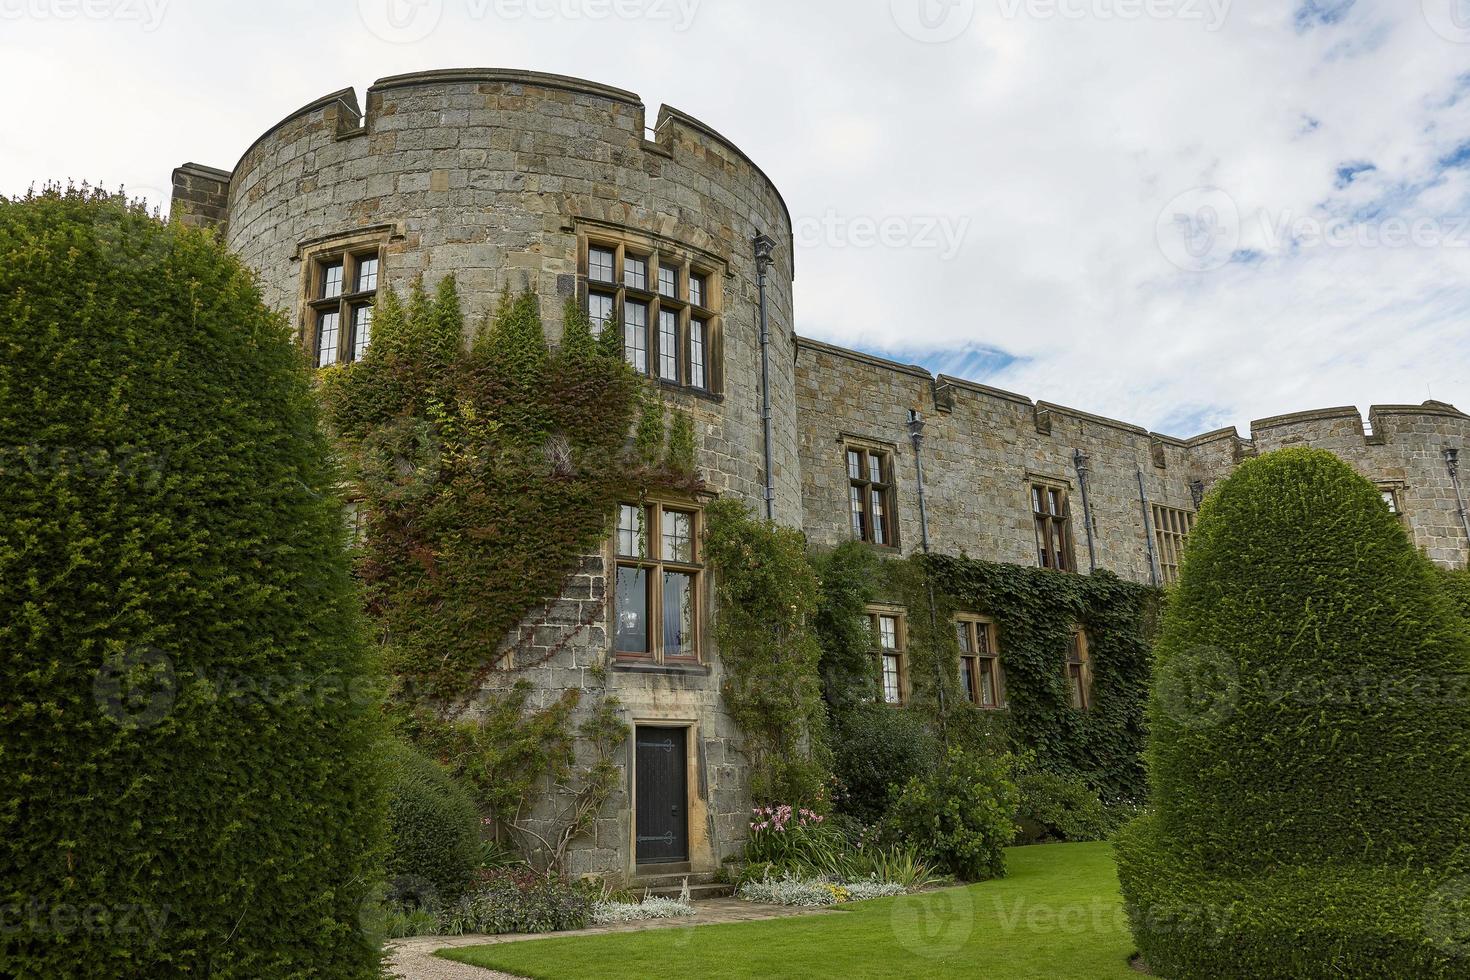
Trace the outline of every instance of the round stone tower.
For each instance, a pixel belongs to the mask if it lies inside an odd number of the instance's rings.
[[[538,73],[472,68],[382,78],[368,90],[364,112],[351,88],[331,93],[297,110],[257,139],[230,173],[188,163],[174,174],[173,218],[212,227],[260,277],[267,302],[289,313],[307,356],[322,364],[354,359],[370,339],[371,306],[378,291],[456,275],[469,319],[494,309],[504,291],[536,294],[551,343],[560,340],[563,302],[574,295],[597,317],[617,314],[626,324],[628,357],[696,424],[698,467],[710,490],[763,512],[766,477],[758,248],[774,249],[764,286],[769,317],[770,473],[775,519],[798,528],[802,522],[792,324],[792,231],[789,211],[772,181],[737,146],[701,121],[665,105],[650,132],[638,95],[592,82]],[[531,677],[544,704],[571,688],[607,688],[619,698],[629,723],[626,775],[593,832],[571,857],[572,872],[711,873],[745,836],[749,807],[738,733],[721,706],[719,656],[710,643],[707,613],[696,616],[703,638],[693,657],[651,641],[647,658],[621,658],[622,561],[612,545],[592,558],[544,618],[522,624],[521,638],[548,653]],[[646,589],[653,630],[669,630],[658,589]],[[657,504],[652,519],[678,518],[677,504]],[[648,826],[673,810],[673,830]],[[661,782],[645,784],[655,766],[665,767]],[[709,575],[698,586],[708,606]]]

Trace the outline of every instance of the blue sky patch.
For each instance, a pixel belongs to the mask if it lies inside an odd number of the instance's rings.
[[[1354,182],[1360,174],[1378,170],[1375,164],[1365,161],[1343,163],[1337,168],[1336,188],[1345,189]]]
[[[1294,23],[1299,33],[1317,26],[1330,26],[1341,22],[1355,5],[1356,0],[1302,0],[1294,13]]]

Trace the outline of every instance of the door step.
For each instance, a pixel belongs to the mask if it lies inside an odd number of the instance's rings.
[[[639,868],[640,873],[632,882],[631,891],[637,896],[650,895],[669,898],[679,898],[687,879],[691,898],[696,900],[723,897],[733,894],[734,886],[716,880],[716,875],[710,872],[696,873],[683,872],[677,873],[647,874],[645,868]]]
[[[696,884],[691,881],[689,885],[690,898],[694,901],[726,897],[734,895],[734,886],[727,883],[716,883]],[[684,893],[682,883],[672,886],[640,887],[633,889],[637,897],[650,896],[677,899]]]

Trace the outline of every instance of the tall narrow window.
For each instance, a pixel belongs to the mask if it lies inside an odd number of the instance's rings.
[[[629,301],[624,305],[624,322],[625,356],[627,360],[639,373],[647,372],[648,330],[648,306],[642,303]]]
[[[897,546],[893,505],[892,460],[891,453],[875,449],[850,447],[846,451],[849,482],[849,496],[852,534],[855,539],[883,546]]]
[[[695,388],[703,389],[707,387],[706,372],[706,351],[705,340],[707,327],[705,321],[698,319],[692,319],[690,323],[690,385]]]
[[[908,698],[906,652],[907,641],[904,614],[896,610],[874,609],[869,611],[870,626],[875,643],[881,695],[883,703],[897,706],[906,704]]]
[[[364,356],[370,343],[374,306],[364,304],[353,308],[352,360],[359,360]]]
[[[645,241],[639,247],[614,241],[588,242],[585,259],[588,316],[598,336],[620,310],[628,364],[665,385],[677,385],[708,392],[715,391],[720,381],[717,363],[719,319],[711,289],[711,274],[677,250]]]
[[[1379,484],[1379,488],[1383,501],[1389,512],[1399,519],[1401,523],[1407,523],[1401,504],[1401,486],[1397,484]]]
[[[678,312],[673,310],[661,309],[659,315],[659,377],[663,380],[677,382],[679,378],[679,341]]]
[[[954,622],[960,653],[960,676],[962,688],[969,702],[981,708],[996,709],[1005,706],[1003,677],[993,622],[964,614]]]
[[[594,335],[600,337],[603,331],[613,318],[614,312],[615,296],[595,292],[589,294],[589,318],[591,322]]]
[[[337,362],[339,354],[340,316],[338,309],[318,313],[316,365],[319,369]]]
[[[317,368],[361,359],[370,344],[373,306],[381,277],[379,251],[374,247],[365,250],[350,249],[318,254],[307,261],[305,339]]]
[[[1092,694],[1091,688],[1092,684],[1091,669],[1087,635],[1083,629],[1078,628],[1073,631],[1068,650],[1066,667],[1069,701],[1072,708],[1083,711],[1089,710],[1091,706]]]
[[[699,509],[661,502],[649,504],[620,504],[614,544],[616,560],[614,651],[620,658],[658,662],[696,662],[699,656],[700,602],[703,567],[699,543]]]
[[[1069,506],[1066,489],[1042,484],[1034,484],[1030,487],[1039,563],[1040,567],[1066,571],[1075,571],[1072,548]]]
[[[1173,583],[1178,580],[1180,564],[1188,536],[1191,532],[1194,518],[1193,512],[1153,504],[1152,511],[1157,553],[1164,583]]]

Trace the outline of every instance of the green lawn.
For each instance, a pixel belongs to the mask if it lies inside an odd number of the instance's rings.
[[[854,904],[835,914],[701,927],[679,927],[585,937],[537,940],[445,951],[440,956],[540,980],[616,980],[801,977],[1138,978],[1126,963],[1134,947],[1123,918],[1110,844],[1100,843],[1012,848],[1008,853],[1008,878],[966,887]]]

